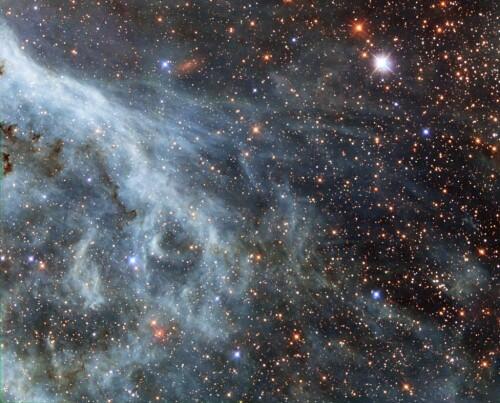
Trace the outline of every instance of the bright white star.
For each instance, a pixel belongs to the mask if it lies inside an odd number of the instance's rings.
[[[391,62],[388,55],[376,55],[374,61],[375,71],[378,71],[383,73],[391,71]]]

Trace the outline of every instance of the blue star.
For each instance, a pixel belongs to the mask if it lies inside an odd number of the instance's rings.
[[[169,73],[171,73],[171,61],[169,60],[162,60],[160,64],[161,69],[168,72]]]
[[[382,294],[380,290],[372,290],[371,293],[372,298],[375,300],[380,300],[382,298]]]
[[[428,137],[431,133],[430,129],[428,128],[423,128],[422,131],[422,135],[426,137]]]

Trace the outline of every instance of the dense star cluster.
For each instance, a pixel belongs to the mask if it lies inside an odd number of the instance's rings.
[[[499,168],[499,8],[496,0],[388,0],[0,0],[0,129],[3,167],[0,185],[0,259],[2,322],[2,400],[17,403],[101,402],[499,402],[498,371]]]

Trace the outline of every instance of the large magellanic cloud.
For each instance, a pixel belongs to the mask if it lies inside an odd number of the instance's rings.
[[[360,52],[353,39],[337,40],[336,36],[351,35],[336,22],[353,17],[348,2],[322,9],[326,16],[335,8],[330,24],[317,16],[314,3],[291,16],[295,2],[252,7],[231,2],[137,2],[5,2],[0,24],[0,117],[4,166],[1,182],[0,245],[4,400],[11,402],[183,402],[258,401],[275,402],[380,401],[492,401],[494,315],[491,311],[493,273],[485,233],[492,228],[488,212],[494,211],[496,162],[489,149],[471,149],[497,137],[481,117],[457,116],[455,104],[437,108],[427,100],[436,88],[413,77],[422,44],[404,59],[398,44],[406,35],[390,35],[391,75],[359,67],[374,53],[372,37],[362,37],[369,51]],[[168,24],[175,41],[158,40],[153,22]],[[472,119],[487,135],[470,142]],[[278,37],[286,45],[274,48],[277,32],[288,24],[295,29]],[[50,18],[68,7],[65,26]],[[269,35],[258,33],[259,20],[273,28]],[[86,25],[86,46],[74,46]],[[247,37],[232,38],[248,25]],[[197,38],[208,32],[211,38],[206,44]],[[36,25],[19,24],[18,15]]]

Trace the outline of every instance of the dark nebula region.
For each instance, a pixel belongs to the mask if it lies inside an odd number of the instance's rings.
[[[0,0],[0,134],[3,169],[0,182],[1,402],[25,403],[220,402],[499,402],[499,376],[499,139],[500,97],[499,50],[500,14],[498,1],[460,0]]]

